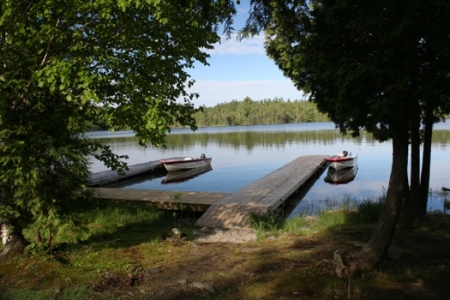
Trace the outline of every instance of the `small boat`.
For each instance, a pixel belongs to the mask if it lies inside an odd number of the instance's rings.
[[[442,189],[444,192],[449,192],[450,190],[450,188],[448,187],[443,186]]]
[[[166,176],[162,181],[161,184],[166,184],[184,182],[194,178],[200,175],[208,172],[212,170],[212,169],[211,165],[205,165],[207,166],[192,169],[182,170],[178,171],[168,172]]]
[[[347,168],[351,168],[357,165],[357,155],[351,155],[353,154],[346,152],[348,151],[342,151],[344,152],[335,155],[329,156],[328,156],[324,159],[329,163],[330,163],[329,167],[334,169],[339,170]]]
[[[348,183],[354,180],[356,176],[358,169],[357,165],[355,165],[355,166],[338,170],[334,168],[328,168],[328,171],[326,176],[324,179],[325,182],[335,185]]]
[[[167,159],[162,160],[160,161],[161,163],[165,168],[168,172],[179,171],[181,170],[192,169],[203,167],[210,165],[211,163],[212,158],[208,158],[203,154],[199,157],[178,157]]]

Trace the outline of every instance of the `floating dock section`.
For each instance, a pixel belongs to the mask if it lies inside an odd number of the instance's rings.
[[[197,221],[195,225],[201,227],[238,228],[249,227],[248,218],[251,214],[266,214],[272,211],[277,211],[282,204],[293,194],[298,190],[321,169],[326,166],[325,155],[309,155],[307,156],[302,156],[254,182],[212,204],[208,209]]]

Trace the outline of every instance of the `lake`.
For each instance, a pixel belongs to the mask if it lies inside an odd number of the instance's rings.
[[[388,185],[392,160],[392,142],[381,143],[373,139],[371,135],[364,132],[357,138],[341,135],[331,122],[325,123],[311,123],[218,127],[199,128],[196,132],[185,129],[174,129],[167,137],[167,149],[141,148],[132,132],[90,132],[89,136],[109,145],[116,154],[130,156],[127,161],[129,165],[178,156],[199,156],[203,153],[212,159],[212,170],[183,182],[165,184],[165,175],[141,178],[128,184],[122,188],[185,191],[218,192],[233,192],[303,155],[330,155],[342,152],[344,150],[358,155],[358,170],[354,180],[346,184],[334,185],[325,182],[326,169],[308,191],[291,210],[290,216],[311,214],[325,208],[332,208],[341,203],[344,198],[357,202],[367,199],[376,199],[384,193]],[[450,141],[450,123],[435,124],[433,136],[430,188],[435,191],[429,199],[428,211],[443,210],[443,197],[440,193],[442,186],[450,186],[450,177],[448,173]],[[97,161],[92,161],[91,171],[96,172],[108,169]]]

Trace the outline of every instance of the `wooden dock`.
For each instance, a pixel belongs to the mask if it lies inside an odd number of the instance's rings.
[[[286,165],[272,172],[256,181],[212,204],[209,208],[197,221],[194,225],[202,227],[239,228],[248,227],[248,217],[252,214],[267,214],[268,212],[275,211],[295,192],[321,169],[326,165],[325,159],[325,155],[309,155],[299,157]]]
[[[185,192],[154,190],[146,190],[115,188],[105,188],[101,186],[111,186],[147,174],[164,171],[159,161],[148,162],[131,166],[125,175],[118,175],[116,171],[106,171],[92,174],[90,187],[97,189],[95,198],[108,200],[116,202],[128,202],[132,201],[161,209],[195,211],[206,211],[198,220],[195,225],[201,227],[238,228],[248,227],[248,217],[252,214],[266,214],[272,211],[276,211],[285,204],[286,200],[296,192],[308,189],[307,184],[309,179],[313,178],[326,164],[324,155],[302,156],[239,190],[233,193]]]
[[[120,175],[115,171],[109,170],[95,173],[91,174],[89,187],[99,187],[108,185],[116,183],[140,176],[150,173],[159,171],[164,172],[164,169],[160,162],[161,161],[151,161],[149,162],[143,163],[130,166],[128,171],[126,171],[124,175]]]
[[[160,209],[194,211],[206,211],[210,206],[212,204],[224,198],[230,194],[228,193],[198,192],[184,192],[148,190],[128,189],[118,188],[96,188],[96,193],[95,198],[109,200],[116,202],[136,202]]]

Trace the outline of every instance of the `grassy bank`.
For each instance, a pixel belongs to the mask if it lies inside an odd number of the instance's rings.
[[[252,218],[252,223],[258,230],[258,240],[244,243],[199,243],[192,240],[193,225],[198,215],[186,213],[163,213],[140,207],[106,206],[84,215],[93,233],[88,240],[79,244],[64,244],[50,252],[0,260],[0,299],[253,299],[349,299],[407,299],[445,299],[450,293],[450,216],[439,214],[431,215],[422,226],[413,230],[398,228],[388,257],[378,269],[351,280],[337,276],[332,254],[339,249],[345,255],[358,250],[370,236],[381,206],[378,201],[365,201],[356,207],[345,201],[340,210],[324,212],[316,216],[299,217],[286,221],[275,216]],[[171,232],[174,227],[179,228],[185,238],[173,238]]]

